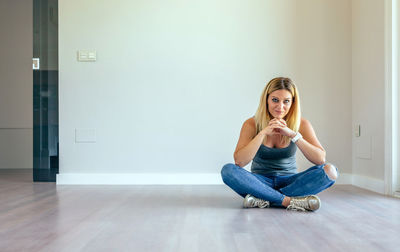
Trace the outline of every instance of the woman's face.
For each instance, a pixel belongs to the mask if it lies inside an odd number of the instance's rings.
[[[284,89],[280,89],[273,92],[269,94],[267,102],[268,108],[269,113],[275,118],[277,118],[281,119],[285,117],[289,111],[292,104],[292,96],[290,92],[288,90]]]

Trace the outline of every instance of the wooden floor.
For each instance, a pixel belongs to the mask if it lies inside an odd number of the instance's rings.
[[[288,211],[279,208],[259,209],[245,209],[241,207],[242,199],[224,186],[57,186],[53,183],[33,183],[29,172],[2,172],[0,174],[0,251],[169,251],[340,251],[400,251],[400,199],[383,196],[351,186],[337,185],[319,195],[322,201],[322,208],[316,212],[301,213]]]

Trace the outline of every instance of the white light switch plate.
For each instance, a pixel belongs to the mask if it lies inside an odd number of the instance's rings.
[[[40,70],[40,58],[33,58],[33,70]]]
[[[79,50],[78,53],[78,61],[87,62],[93,61],[92,62],[97,60],[97,52],[94,50]]]

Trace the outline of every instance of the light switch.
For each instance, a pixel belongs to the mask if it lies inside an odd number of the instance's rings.
[[[355,125],[354,132],[354,133],[356,137],[360,137],[361,133],[360,129],[360,125],[359,124]]]
[[[38,58],[33,58],[33,70],[39,70],[40,68],[40,59]]]
[[[79,50],[78,53],[78,61],[88,62],[89,61],[96,61],[97,57],[97,54],[95,50]]]
[[[96,60],[96,52],[89,52],[88,58],[92,60]]]

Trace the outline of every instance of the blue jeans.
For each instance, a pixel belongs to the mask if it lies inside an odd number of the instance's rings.
[[[317,165],[299,173],[288,175],[283,175],[265,176],[258,174],[252,173],[234,164],[229,163],[223,166],[221,173],[223,181],[227,185],[237,193],[243,197],[249,194],[261,199],[266,200],[272,203],[272,205],[281,205],[285,196],[302,196],[316,194],[324,190],[333,185],[335,181],[328,177],[323,168],[326,165]]]

